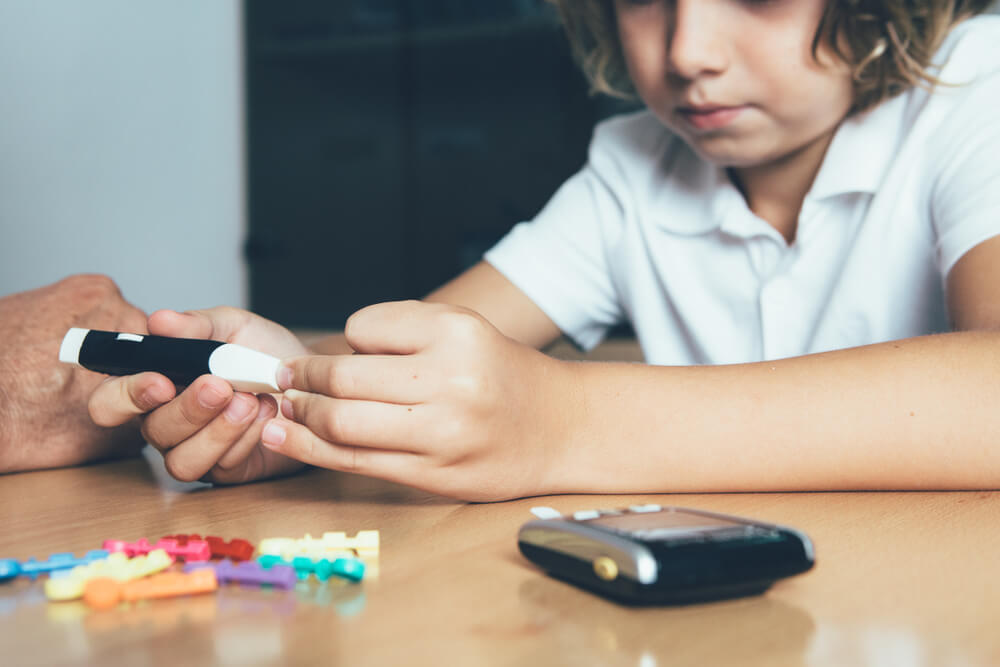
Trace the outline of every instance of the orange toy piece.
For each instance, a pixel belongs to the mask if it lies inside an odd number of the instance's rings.
[[[117,605],[120,599],[120,591],[122,584],[117,580],[105,577],[90,580],[86,584],[84,590],[83,598],[86,603],[93,608],[98,609],[109,609]]]
[[[98,609],[107,609],[113,607],[121,601],[131,601],[211,592],[217,590],[218,583],[213,569],[205,569],[186,574],[174,572],[163,573],[144,579],[122,583],[110,578],[100,578],[88,581],[83,596],[88,605]]]

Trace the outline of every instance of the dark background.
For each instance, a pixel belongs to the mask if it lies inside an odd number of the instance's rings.
[[[582,166],[594,122],[627,106],[588,95],[586,81],[573,62],[554,10],[541,0],[299,0],[292,2],[245,0],[248,167],[250,235],[247,242],[252,310],[291,327],[342,328],[346,317],[362,306],[379,301],[421,297],[480,259],[482,253],[519,221],[531,219],[563,181]]]

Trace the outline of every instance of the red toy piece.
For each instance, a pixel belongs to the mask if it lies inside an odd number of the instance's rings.
[[[182,547],[190,541],[203,541],[208,544],[212,558],[226,558],[238,561],[246,561],[252,558],[255,548],[249,541],[239,538],[234,538],[227,542],[222,538],[215,536],[208,536],[204,538],[197,534],[168,535],[162,539],[175,539]]]

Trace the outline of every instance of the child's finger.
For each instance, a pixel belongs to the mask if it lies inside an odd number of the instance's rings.
[[[88,403],[88,410],[94,422],[100,426],[111,427],[119,425],[134,417],[151,411],[174,398],[176,390],[172,382],[164,376],[154,372],[147,372],[134,375],[119,377],[110,377],[98,387],[91,396]]]
[[[448,306],[412,300],[380,303],[365,307],[352,315],[345,324],[345,338],[352,348],[361,354],[413,354],[427,347],[434,341],[438,317],[455,308]]]
[[[239,440],[223,454],[214,467],[213,472],[217,471],[223,475],[244,466],[247,458],[260,441],[260,433],[266,421],[274,417],[278,414],[277,402],[273,396],[266,394],[258,395],[259,407],[253,423]]]
[[[164,336],[177,337],[207,339],[212,338],[213,326],[211,319],[197,311],[183,313],[171,310],[158,310],[150,315],[148,319],[148,326],[151,334]]]
[[[142,431],[147,441],[159,450],[164,451],[186,440],[208,425],[225,410],[233,398],[234,392],[228,382],[212,376],[206,375],[198,378],[175,399],[153,411],[144,421]]]
[[[158,310],[148,317],[148,327],[151,334],[174,337],[220,340],[227,341],[249,320],[250,314],[246,311],[229,307],[219,307],[210,309],[181,312],[169,310]]]
[[[420,456],[411,452],[376,449],[331,443],[320,438],[304,426],[281,418],[276,418],[266,423],[261,442],[271,450],[304,463],[330,469],[376,477],[396,482],[412,484],[418,473],[421,465]]]
[[[253,430],[254,420],[258,410],[258,400],[251,394],[237,393],[228,404],[222,414],[211,421],[203,428],[186,440],[168,450],[164,455],[165,466],[171,475],[180,481],[194,481],[200,479],[218,463],[230,449],[249,437],[256,441],[256,437],[247,435],[248,430]]]
[[[296,390],[289,390],[284,393],[280,408],[282,416],[305,426],[316,435],[328,442],[389,450],[416,451],[420,450],[420,442],[428,431],[427,407],[420,405],[400,405],[370,401],[337,399]]]
[[[335,398],[378,401],[387,403],[414,404],[426,401],[430,377],[436,371],[425,367],[410,356],[360,355],[302,356],[285,361],[278,375],[280,389],[292,389],[329,396]]]

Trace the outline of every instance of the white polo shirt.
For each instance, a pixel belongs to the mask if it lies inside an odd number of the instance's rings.
[[[942,279],[966,251],[1000,231],[1000,17],[970,19],[954,29],[937,55],[941,80],[964,85],[938,88],[933,94],[917,88],[841,124],[802,208],[794,241],[790,246],[772,226],[752,213],[723,170],[705,162],[646,111],[618,117],[597,126],[586,166],[562,186],[533,222],[519,224],[484,257],[534,301],[574,342],[587,350],[600,342],[610,327],[625,320],[631,322],[648,363],[671,365],[737,363],[800,355],[949,330]]]

